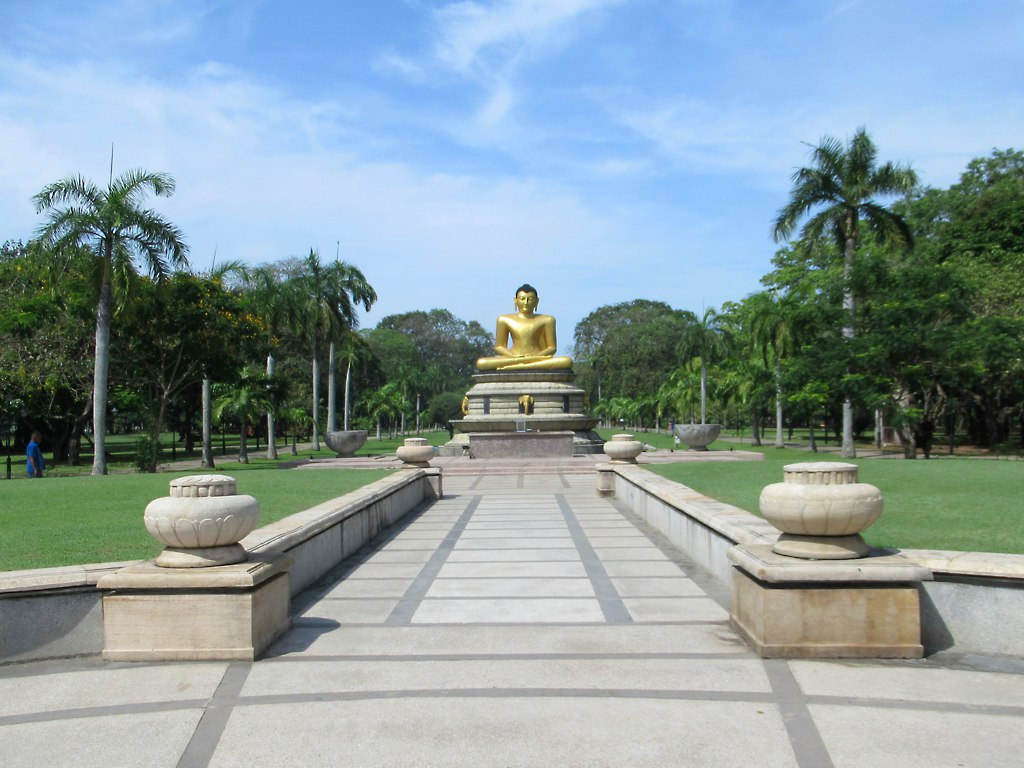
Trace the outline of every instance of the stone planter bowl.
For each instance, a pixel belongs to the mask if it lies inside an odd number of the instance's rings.
[[[867,546],[858,534],[874,523],[881,514],[883,506],[882,494],[875,486],[857,481],[857,465],[835,462],[807,462],[784,466],[784,482],[765,486],[760,497],[760,509],[763,516],[783,533],[774,548],[777,553],[816,559],[841,559],[866,556]]]
[[[718,438],[721,428],[720,424],[677,424],[673,426],[675,433],[683,443],[687,445],[690,450],[701,451],[707,451],[709,445]]]
[[[352,458],[357,450],[364,445],[368,437],[368,432],[364,430],[338,430],[325,432],[324,439],[330,449],[335,451],[339,458]]]
[[[403,461],[407,465],[419,467],[428,467],[430,461],[435,455],[433,446],[429,445],[426,439],[422,438],[408,438],[404,441],[404,445],[399,447],[396,452],[399,459]]]
[[[236,494],[236,480],[226,475],[194,475],[170,480],[170,495],[152,501],[145,509],[144,524],[151,535],[167,547],[157,558],[155,564],[165,567],[200,567],[244,562],[248,557],[238,542],[254,529],[259,519],[259,504],[252,496]]]
[[[637,463],[636,460],[642,451],[644,445],[639,441],[635,440],[633,435],[629,434],[619,434],[613,435],[612,439],[604,444],[603,451],[608,457],[611,463]]]

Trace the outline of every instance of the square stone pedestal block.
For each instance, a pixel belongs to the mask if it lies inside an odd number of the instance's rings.
[[[470,453],[475,458],[532,458],[555,457],[572,457],[574,453],[573,443],[574,433],[569,431],[557,431],[555,432],[514,432],[472,433],[469,437]]]
[[[126,568],[101,578],[97,585],[103,591],[104,640],[103,659],[122,661],[215,660],[255,660],[264,649],[290,626],[290,590],[288,570],[294,561],[288,554],[280,554],[257,558],[235,565],[201,568],[161,568],[150,562]]]
[[[776,555],[770,545],[734,546],[728,554],[733,570],[731,622],[758,654],[766,658],[922,658],[922,653],[918,582],[931,579],[930,570],[895,555],[840,561],[810,561]]]

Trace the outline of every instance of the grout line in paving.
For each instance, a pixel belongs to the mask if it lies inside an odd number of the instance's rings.
[[[437,548],[433,556],[429,559],[385,621],[386,625],[411,625],[412,618],[455,546],[465,527],[482,500],[482,495],[475,495],[469,499],[464,511],[453,525],[449,533]]]
[[[556,498],[581,559],[588,577],[591,581],[603,614],[609,622],[620,623],[634,621],[625,605],[575,516],[565,494],[555,494]]]
[[[205,768],[210,762],[222,736],[233,708],[238,703],[240,693],[253,666],[251,662],[235,662],[228,665],[223,677],[177,763],[177,768]]]
[[[807,705],[807,699],[795,678],[787,662],[783,660],[763,660],[764,668],[780,711],[795,757],[800,768],[833,768],[833,763],[819,731]]]

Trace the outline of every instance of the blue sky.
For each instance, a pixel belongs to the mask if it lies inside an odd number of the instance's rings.
[[[598,306],[645,297],[695,311],[755,292],[777,247],[768,236],[771,220],[787,198],[792,170],[806,161],[808,147],[827,134],[845,138],[866,125],[885,159],[909,163],[933,187],[953,184],[968,161],[995,148],[1020,147],[1024,118],[1024,4],[1019,0],[366,0],[283,2],[191,0],[114,1],[0,0],[0,239],[28,239],[41,222],[29,199],[47,183],[74,172],[105,183],[113,143],[116,173],[134,167],[170,172],[178,182],[175,197],[153,204],[186,232],[194,268],[207,269],[214,256],[257,263],[319,250],[328,259],[339,253],[363,270],[381,298],[362,326],[396,312],[441,307],[491,328],[522,281],[538,287],[542,311],[558,317],[560,350],[568,351],[575,323]]]

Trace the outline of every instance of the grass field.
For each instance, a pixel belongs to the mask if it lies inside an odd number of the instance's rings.
[[[149,558],[155,556],[162,549],[143,527],[143,511],[151,499],[167,495],[169,481],[174,477],[192,472],[72,477],[0,482],[0,571]],[[267,524],[380,479],[387,472],[375,469],[301,472],[235,464],[222,466],[217,469],[237,478],[239,493],[255,496],[261,505],[260,525]]]
[[[964,458],[936,458],[931,461],[866,458],[853,460],[859,467],[859,480],[877,486],[883,493],[885,506],[881,517],[863,536],[873,546],[924,549],[959,550],[1024,554],[1024,462],[1017,460],[987,460]],[[804,450],[756,448],[766,456],[764,462],[688,463],[649,466],[658,474],[691,487],[708,496],[757,514],[761,488],[783,480],[783,465],[804,461],[841,460],[836,454],[811,454]],[[723,449],[736,446],[719,443],[712,447]]]

